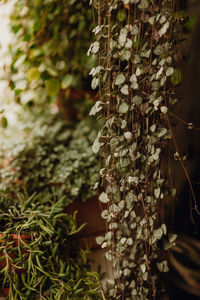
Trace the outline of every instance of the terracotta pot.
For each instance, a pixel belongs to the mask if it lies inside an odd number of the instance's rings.
[[[72,214],[76,211],[78,211],[77,216],[77,225],[80,226],[84,223],[88,223],[87,224],[81,231],[79,235],[79,241],[82,247],[87,248],[89,247],[91,249],[99,248],[99,246],[96,242],[96,237],[100,235],[103,235],[106,231],[106,224],[105,220],[101,218],[101,213],[104,208],[100,206],[100,203],[97,197],[94,197],[84,202],[79,199],[75,200],[73,203],[66,207],[65,211],[70,214]]]
[[[57,98],[56,103],[55,103],[57,107],[63,118],[64,119],[70,121],[76,121],[77,119],[78,113],[76,105],[76,103],[78,100],[82,100],[82,101],[87,97],[89,96],[94,102],[95,100],[96,93],[95,93],[92,91],[85,90],[81,89],[77,89],[71,88],[72,89],[61,90]]]
[[[3,296],[7,297],[9,293],[9,288],[2,288],[2,292]]]
[[[9,241],[15,240],[14,241],[15,246],[18,246],[20,242],[17,234],[11,234]],[[11,262],[9,262],[12,271],[13,270],[18,275],[22,274],[25,271],[22,269],[18,269],[14,267],[13,267]],[[4,259],[0,261],[0,270],[4,269],[6,267],[7,263],[6,259]],[[20,237],[24,242],[27,242],[29,239],[30,241],[30,235],[21,234]],[[9,293],[9,288],[2,288],[2,292],[3,296],[7,297]],[[2,238],[5,236],[2,232],[0,235],[0,244],[1,243],[5,242],[5,240],[1,239]],[[11,250],[8,255],[9,255],[10,258],[14,258],[15,256],[15,255]],[[22,254],[27,253],[28,253],[28,251],[24,249],[21,250]],[[8,249],[13,246],[10,243],[9,245],[5,247],[8,248]],[[5,254],[0,253],[0,257],[1,257]]]
[[[10,241],[14,240],[15,247],[16,246],[18,246],[20,242],[19,239],[18,235],[14,234],[11,234],[11,236],[9,240]],[[21,269],[17,269],[12,266],[12,263],[9,262],[12,270],[14,269],[15,273],[19,275],[25,271]],[[30,236],[29,235],[21,234],[20,237],[24,242],[28,242],[26,241],[30,240]],[[0,268],[1,270],[6,267],[7,263],[6,259],[4,259],[0,261]],[[9,258],[14,258],[15,256],[13,252],[11,250],[8,255],[11,257]],[[24,249],[21,250],[22,254],[28,253],[28,251]],[[8,249],[13,246],[10,243],[6,248]],[[3,238],[4,236],[3,232],[1,235],[0,233],[0,238]],[[1,239],[0,242],[1,243],[5,242],[5,240]],[[5,254],[1,253],[0,252],[0,257],[1,257]]]

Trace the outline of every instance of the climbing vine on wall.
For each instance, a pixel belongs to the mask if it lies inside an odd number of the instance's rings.
[[[163,204],[166,199],[174,196],[175,192],[168,179],[168,173],[164,151],[165,147],[169,144],[172,137],[172,133],[169,118],[169,112],[177,100],[174,99],[174,85],[177,79],[177,46],[176,39],[179,29],[179,20],[173,16],[176,9],[174,0],[151,1],[147,0],[91,0],[94,16],[97,16],[93,31],[96,38],[95,42],[91,44],[88,53],[98,57],[98,63],[91,71],[93,89],[99,88],[99,98],[89,115],[97,115],[102,121],[102,127],[92,147],[95,153],[100,152],[101,156],[100,182],[104,189],[98,199],[105,204],[106,209],[102,211],[102,218],[106,219],[108,224],[108,230],[105,236],[98,237],[97,241],[106,251],[106,258],[111,261],[113,278],[108,279],[110,299],[155,299],[161,289],[158,279],[159,272],[168,272],[168,266],[165,256],[159,254],[162,240],[166,250],[170,248],[176,236],[172,234],[167,235],[167,229],[163,219]]]

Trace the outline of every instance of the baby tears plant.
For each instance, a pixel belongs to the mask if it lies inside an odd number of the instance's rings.
[[[93,151],[101,154],[100,184],[105,188],[98,199],[108,206],[102,213],[102,218],[106,219],[108,224],[108,230],[104,236],[97,238],[97,242],[106,250],[106,258],[111,261],[113,277],[108,280],[110,299],[154,299],[160,296],[162,284],[159,280],[159,272],[168,272],[167,258],[160,253],[161,241],[164,240],[165,249],[169,249],[177,236],[173,235],[167,236],[167,228],[163,219],[163,209],[164,201],[176,194],[169,180],[168,168],[163,151],[173,137],[169,117],[169,112],[177,101],[174,97],[174,84],[179,83],[177,64],[177,45],[176,40],[179,33],[179,19],[175,18],[176,2],[172,0],[153,1],[147,0],[90,0],[96,19],[93,31],[97,40],[90,47],[88,53],[97,57],[98,64],[91,71],[93,89],[99,88],[99,98],[89,115],[97,115],[102,121],[102,127],[93,145]],[[181,159],[177,153],[176,159]]]

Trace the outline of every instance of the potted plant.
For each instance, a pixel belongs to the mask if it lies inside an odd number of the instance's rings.
[[[78,228],[76,221],[76,214],[69,215],[63,211],[63,199],[57,200],[46,199],[43,202],[39,201],[36,194],[28,198],[24,195],[20,195],[17,204],[10,206],[8,210],[0,210],[0,231],[1,229],[0,250],[1,255],[0,262],[0,278],[2,293],[7,294],[8,299],[34,299],[38,296],[41,299],[97,299],[101,293],[100,285],[97,273],[91,273],[86,256],[86,251],[82,249],[77,241],[77,237],[84,224]]]
[[[105,221],[100,217],[101,211],[95,190],[91,189],[95,184],[98,178],[98,157],[92,152],[92,144],[98,128],[98,124],[94,123],[92,119],[87,118],[72,127],[65,121],[59,119],[55,116],[50,116],[41,118],[36,122],[30,124],[35,128],[31,131],[29,127],[23,131],[24,137],[20,143],[20,147],[12,142],[9,148],[6,142],[1,154],[2,160],[2,167],[0,170],[0,176],[2,180],[0,186],[2,197],[10,199],[14,199],[16,192],[22,192],[25,186],[30,196],[34,191],[42,199],[48,195],[50,196],[63,197],[67,212],[72,213],[77,210],[77,220],[79,225],[85,222],[89,223],[82,232],[82,235],[87,236],[101,234],[105,229]],[[89,215],[91,210],[93,211],[93,216]]]

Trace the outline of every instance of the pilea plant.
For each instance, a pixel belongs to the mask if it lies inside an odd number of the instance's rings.
[[[90,272],[87,256],[87,251],[82,249],[77,241],[77,236],[84,224],[78,229],[75,214],[71,216],[63,212],[63,199],[58,200],[55,198],[51,200],[44,199],[43,202],[34,195],[27,197],[27,195],[20,195],[17,204],[10,206],[8,210],[0,210],[0,266],[1,270],[0,275],[1,290],[10,300],[27,299],[99,299],[101,292],[98,274]]]
[[[177,101],[174,97],[174,85],[179,83],[179,72],[176,66],[178,58],[176,41],[179,34],[179,19],[175,18],[176,4],[173,0],[152,1],[146,0],[116,0],[106,1],[91,0],[91,5],[97,16],[94,31],[97,40],[91,44],[88,53],[97,56],[98,63],[91,71],[93,89],[99,88],[99,98],[89,115],[97,115],[102,121],[102,127],[93,145],[93,151],[101,153],[100,181],[105,190],[100,195],[99,200],[107,205],[107,209],[102,212],[102,218],[106,219],[108,224],[108,230],[105,236],[96,239],[106,251],[106,258],[111,261],[113,277],[108,280],[110,299],[154,299],[161,296],[162,284],[159,279],[159,272],[168,272],[168,267],[166,259],[160,252],[162,239],[166,250],[170,248],[176,236],[172,234],[167,235],[167,228],[164,222],[163,213],[164,200],[175,196],[175,190],[169,180],[167,161],[163,150],[173,137],[169,116],[169,112]],[[175,159],[181,160],[177,151]]]

